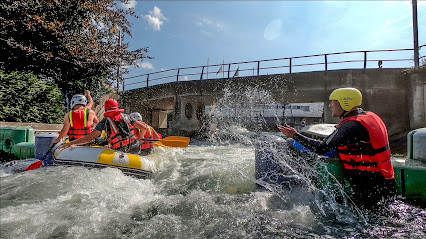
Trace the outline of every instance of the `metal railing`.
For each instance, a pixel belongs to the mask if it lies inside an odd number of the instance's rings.
[[[384,63],[407,62],[414,62],[413,57],[407,55],[414,49],[394,49],[390,50],[353,51],[292,57],[263,60],[238,62],[222,64],[177,68],[154,72],[125,78],[123,84],[123,90],[133,86],[135,89],[149,87],[155,85],[182,81],[216,79],[265,75],[315,71],[324,71],[326,75],[328,70],[344,69],[346,68],[333,68],[333,66],[344,64],[352,69],[369,69],[372,62],[377,64],[373,68],[382,68]],[[383,57],[390,55],[393,53],[397,55],[390,58]],[[420,56],[421,61],[426,61],[426,56]],[[357,55],[353,60],[347,55]],[[419,46],[419,51],[426,45]],[[341,59],[343,55],[346,59]],[[301,68],[306,68],[303,70],[298,70]],[[240,66],[246,67],[240,69]],[[211,72],[210,69],[216,69]],[[142,79],[143,80],[135,81],[135,80]]]

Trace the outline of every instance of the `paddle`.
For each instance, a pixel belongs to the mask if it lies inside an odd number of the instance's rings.
[[[182,147],[184,148],[188,146],[190,141],[190,138],[186,137],[175,136],[171,136],[163,139],[158,140],[146,139],[142,139],[139,141],[146,142],[150,142],[154,141],[158,143],[154,144],[158,147],[160,146],[175,147]]]
[[[52,152],[53,148],[55,148],[56,145],[59,145],[57,144],[52,144],[52,145],[47,152],[40,161],[38,161],[30,165],[25,171],[27,171],[37,169],[43,167],[49,163],[50,161],[50,159],[48,163],[47,160],[45,163],[44,161],[48,155]]]

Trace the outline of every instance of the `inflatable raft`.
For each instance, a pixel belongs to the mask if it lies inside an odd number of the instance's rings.
[[[74,166],[81,166],[95,168],[101,168],[110,167],[119,169],[126,175],[133,176],[139,178],[152,178],[153,166],[150,160],[142,156],[104,148],[105,147],[89,146],[75,146],[64,149],[60,148],[55,150],[53,160],[51,160],[51,165]]]

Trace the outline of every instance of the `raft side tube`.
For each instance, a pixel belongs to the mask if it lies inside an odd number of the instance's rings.
[[[148,159],[139,155],[130,154],[97,146],[75,146],[64,149],[60,149],[56,150],[54,163],[55,165],[76,166],[82,166],[94,168],[99,168],[110,167],[120,169],[124,174],[141,178],[151,178],[153,171],[153,167],[151,161]]]
[[[150,171],[125,167],[116,166],[112,165],[108,165],[97,163],[87,162],[77,161],[67,160],[57,159],[55,160],[54,161],[54,165],[61,166],[81,166],[91,168],[114,168],[118,169],[124,173],[125,175],[143,179],[148,179],[152,178],[152,172]]]

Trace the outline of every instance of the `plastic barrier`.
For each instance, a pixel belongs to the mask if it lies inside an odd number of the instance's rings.
[[[256,142],[255,157],[255,175],[258,185],[265,187],[277,187],[280,189],[290,189],[295,186],[300,187],[307,187],[306,183],[302,178],[294,177],[293,178],[294,170],[299,164],[293,157],[295,152],[301,157],[311,158],[314,155],[306,152],[299,153],[294,148],[293,141],[284,139],[277,136],[264,136],[263,138]]]
[[[26,142],[34,142],[34,131],[35,130],[30,127],[0,127],[0,149],[5,151],[7,152],[11,152],[12,146],[19,143]]]
[[[408,158],[411,159],[422,160],[426,163],[426,128],[422,128],[411,131],[407,135],[407,150]]]
[[[11,148],[11,153],[18,157],[18,158],[23,159],[30,158],[34,158],[35,154],[35,143],[33,142],[20,142],[22,143],[14,144]]]
[[[49,150],[53,142],[59,135],[58,133],[40,133],[42,134],[38,134],[35,138],[35,152],[36,158],[41,160],[44,156]]]

